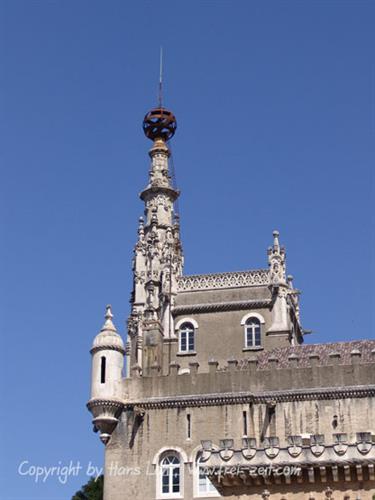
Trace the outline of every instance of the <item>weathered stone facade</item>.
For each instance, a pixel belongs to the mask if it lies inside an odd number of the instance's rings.
[[[105,500],[122,500],[129,497],[135,500],[226,497],[230,499],[371,500],[375,492],[375,341],[366,340],[341,343],[303,345],[304,333],[300,318],[299,292],[286,272],[286,253],[275,230],[272,245],[268,250],[268,269],[195,276],[183,276],[183,256],[179,233],[179,220],[173,209],[179,193],[172,184],[168,163],[170,153],[166,141],[175,131],[174,116],[164,110],[154,110],[159,122],[145,134],[154,141],[150,151],[151,163],[148,185],[140,195],[145,205],[145,220],[140,219],[133,261],[134,282],[126,346],[117,332],[108,305],[105,324],[93,343],[92,393],[88,406],[94,417],[94,425],[105,445]],[[125,377],[122,372],[125,358]]]

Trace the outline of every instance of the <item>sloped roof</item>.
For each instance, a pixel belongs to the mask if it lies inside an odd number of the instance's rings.
[[[339,364],[351,364],[351,353],[356,350],[360,352],[361,356],[361,363],[369,363],[375,361],[375,340],[358,340],[354,341],[317,344],[308,344],[278,348],[260,353],[257,357],[258,363],[258,369],[262,369],[267,367],[270,358],[277,358],[279,368],[286,368],[296,366],[290,356],[294,355],[298,356],[298,367],[304,367],[311,366],[311,361],[309,357],[314,354],[319,355],[318,365],[325,365],[332,364],[331,353],[336,353],[340,354]]]

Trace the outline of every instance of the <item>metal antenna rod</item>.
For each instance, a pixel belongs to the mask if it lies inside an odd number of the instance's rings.
[[[161,109],[162,105],[162,88],[163,70],[163,49],[161,45],[160,50],[160,59],[159,78],[159,97],[158,95],[159,106]]]

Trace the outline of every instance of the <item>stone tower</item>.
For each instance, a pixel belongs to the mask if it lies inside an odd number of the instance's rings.
[[[304,344],[305,331],[301,324],[299,294],[286,270],[286,251],[280,244],[278,231],[273,232],[273,244],[268,248],[268,268],[214,274],[184,275],[178,216],[173,209],[179,193],[172,181],[169,167],[170,151],[168,143],[176,131],[176,119],[170,111],[160,107],[150,111],[143,120],[144,134],[151,140],[149,180],[141,195],[145,218],[140,218],[133,260],[133,285],[125,346],[114,325],[111,307],[107,306],[104,324],[92,345],[92,369],[91,398],[88,403],[94,426],[105,446],[104,500],[123,500],[125,494],[135,500],[206,498],[292,500],[372,500],[375,489],[375,341],[369,340],[320,344]]]
[[[140,218],[138,230],[138,240],[134,248],[133,271],[134,279],[131,300],[131,312],[128,322],[127,363],[134,370],[139,370],[143,375],[150,374],[152,370],[156,372],[162,369],[164,357],[168,355],[165,346],[173,331],[172,309],[177,292],[177,279],[182,275],[183,261],[182,249],[180,240],[178,215],[174,213],[174,203],[180,194],[172,185],[168,162],[170,153],[167,142],[174,134],[176,127],[176,120],[173,114],[164,108],[158,108],[149,112],[145,117],[143,124],[145,135],[153,141],[149,154],[151,161],[149,173],[149,181],[145,189],[141,192],[140,197],[145,206],[145,219]]]

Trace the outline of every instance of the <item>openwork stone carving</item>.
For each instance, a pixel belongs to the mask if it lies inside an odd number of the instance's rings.
[[[143,284],[145,281],[145,271],[135,271],[134,274],[134,280],[135,284]]]
[[[178,291],[191,291],[213,289],[220,289],[224,288],[269,285],[269,270],[259,269],[261,270],[256,270],[239,272],[201,275],[182,276],[178,280]]]
[[[154,197],[146,201],[146,208],[151,210],[156,207],[160,206],[164,207],[165,210],[168,210],[170,208],[171,202],[169,198],[164,194],[159,194]]]

